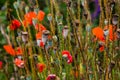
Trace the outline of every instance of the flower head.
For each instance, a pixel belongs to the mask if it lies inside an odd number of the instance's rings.
[[[22,68],[24,67],[24,61],[20,59],[16,58],[14,61],[14,63],[15,63],[17,67]]]
[[[104,36],[104,32],[103,32],[102,28],[98,27],[94,28],[92,31],[93,35],[95,35],[99,40],[104,41],[105,40]]]
[[[68,64],[72,63],[73,60],[71,55],[69,51],[65,50],[63,52],[62,50],[62,55],[63,57],[67,57],[68,61],[67,59]]]
[[[3,47],[7,53],[8,53],[13,56],[18,55],[22,55],[22,49],[19,47],[18,46],[16,50],[11,46],[13,45],[4,45]]]
[[[38,13],[37,17],[39,21],[42,21],[44,19],[45,13],[44,12],[40,10]]]
[[[49,74],[47,78],[45,79],[48,80],[56,80],[56,78],[57,78],[55,74]]]
[[[46,65],[43,63],[38,63],[37,66],[37,68],[40,73],[44,71],[42,70],[44,70]]]
[[[10,25],[10,30],[14,30],[18,29],[21,25],[21,23],[16,19],[12,20],[12,21]]]
[[[0,63],[0,69],[2,69],[3,62],[1,60]]]

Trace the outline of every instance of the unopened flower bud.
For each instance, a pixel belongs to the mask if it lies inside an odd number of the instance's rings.
[[[29,11],[29,7],[27,5],[25,8],[25,12],[28,13]]]
[[[48,14],[47,17],[48,20],[51,21],[52,21],[52,14]]]
[[[17,2],[14,2],[13,5],[15,9],[17,9],[19,5]]]

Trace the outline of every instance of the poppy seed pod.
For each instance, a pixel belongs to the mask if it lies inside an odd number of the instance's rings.
[[[22,34],[22,40],[24,43],[28,42],[28,32],[24,32],[20,33]]]
[[[112,23],[113,25],[117,25],[118,23],[118,17],[120,17],[116,14],[114,14],[112,18]]]
[[[64,38],[66,38],[68,34],[69,30],[68,26],[64,26],[63,31],[62,33]]]
[[[48,38],[48,36],[50,33],[50,31],[46,30],[44,30],[42,36],[42,42],[45,44]]]

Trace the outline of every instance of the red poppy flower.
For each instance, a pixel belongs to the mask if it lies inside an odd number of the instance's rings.
[[[13,20],[12,21],[10,26],[10,30],[14,30],[18,29],[21,25],[21,23],[16,19],[15,19]]]
[[[38,63],[37,66],[37,68],[40,73],[44,71],[43,70],[45,69],[45,64],[41,63]]]
[[[107,29],[109,30],[109,39],[111,40],[115,40],[116,36],[113,32],[115,30],[116,26],[110,25],[107,26],[106,27],[105,25],[104,30]]]
[[[43,30],[47,30],[46,29],[42,24],[36,24],[35,29],[40,32],[41,31],[42,33]]]
[[[2,61],[0,61],[0,69],[2,69],[2,65],[3,65]]]
[[[24,15],[25,21],[27,23],[31,25],[33,24],[32,21],[33,18],[37,18],[35,17],[37,16],[35,12],[30,12]]]
[[[28,27],[29,23],[28,21],[24,20],[23,19],[23,23],[24,27]]]
[[[100,52],[103,52],[104,50],[104,46],[101,46],[99,49]]]
[[[45,45],[43,41],[40,42],[40,47],[44,47],[44,45]]]
[[[47,78],[45,79],[48,80],[56,80],[56,78],[57,78],[55,74],[49,74]]]
[[[16,54],[17,55],[22,55],[23,52],[21,48],[19,47],[17,47]]]
[[[12,47],[11,45],[4,45],[3,47],[7,53],[8,53],[13,56],[15,56],[15,51]]]
[[[19,46],[16,51],[15,51],[11,45],[4,45],[3,47],[7,53],[8,53],[13,56],[18,55],[22,55],[22,50]]]
[[[40,10],[38,13],[37,17],[39,21],[42,21],[44,19],[45,13],[44,12]]]
[[[20,59],[16,58],[14,61],[14,63],[15,63],[17,67],[22,68],[24,67],[24,61]]]
[[[36,34],[36,38],[37,40],[42,38],[42,32],[39,32]]]
[[[99,40],[104,41],[105,40],[104,36],[104,32],[103,31],[100,27],[97,27],[92,30],[93,35],[95,35]]]
[[[68,64],[72,63],[73,60],[71,55],[69,51],[65,50],[63,52],[62,50],[62,55],[63,57],[67,57],[68,58],[68,62],[67,60]]]

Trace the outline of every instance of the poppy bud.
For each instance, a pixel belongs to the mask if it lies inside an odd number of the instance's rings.
[[[22,34],[22,40],[24,43],[28,42],[28,32],[24,32],[20,33]]]
[[[50,21],[52,21],[52,14],[49,13],[47,16],[47,19]]]
[[[104,21],[105,26],[106,25],[108,25],[108,20],[106,18]]]
[[[64,16],[60,13],[57,13],[56,16],[56,22],[59,23],[57,24],[62,23],[63,17]]]
[[[58,39],[56,35],[55,35],[52,37],[55,42],[57,42]]]
[[[64,26],[63,31],[63,37],[66,38],[68,34],[69,30],[68,26]]]
[[[34,11],[37,15],[39,11],[39,8],[36,7],[35,9],[34,7]]]
[[[15,9],[17,9],[19,5],[18,2],[14,2],[13,5]]]
[[[91,31],[91,27],[90,24],[87,24],[86,27],[86,31],[89,32]]]
[[[27,5],[25,8],[25,12],[28,13],[29,11],[29,7]]]

